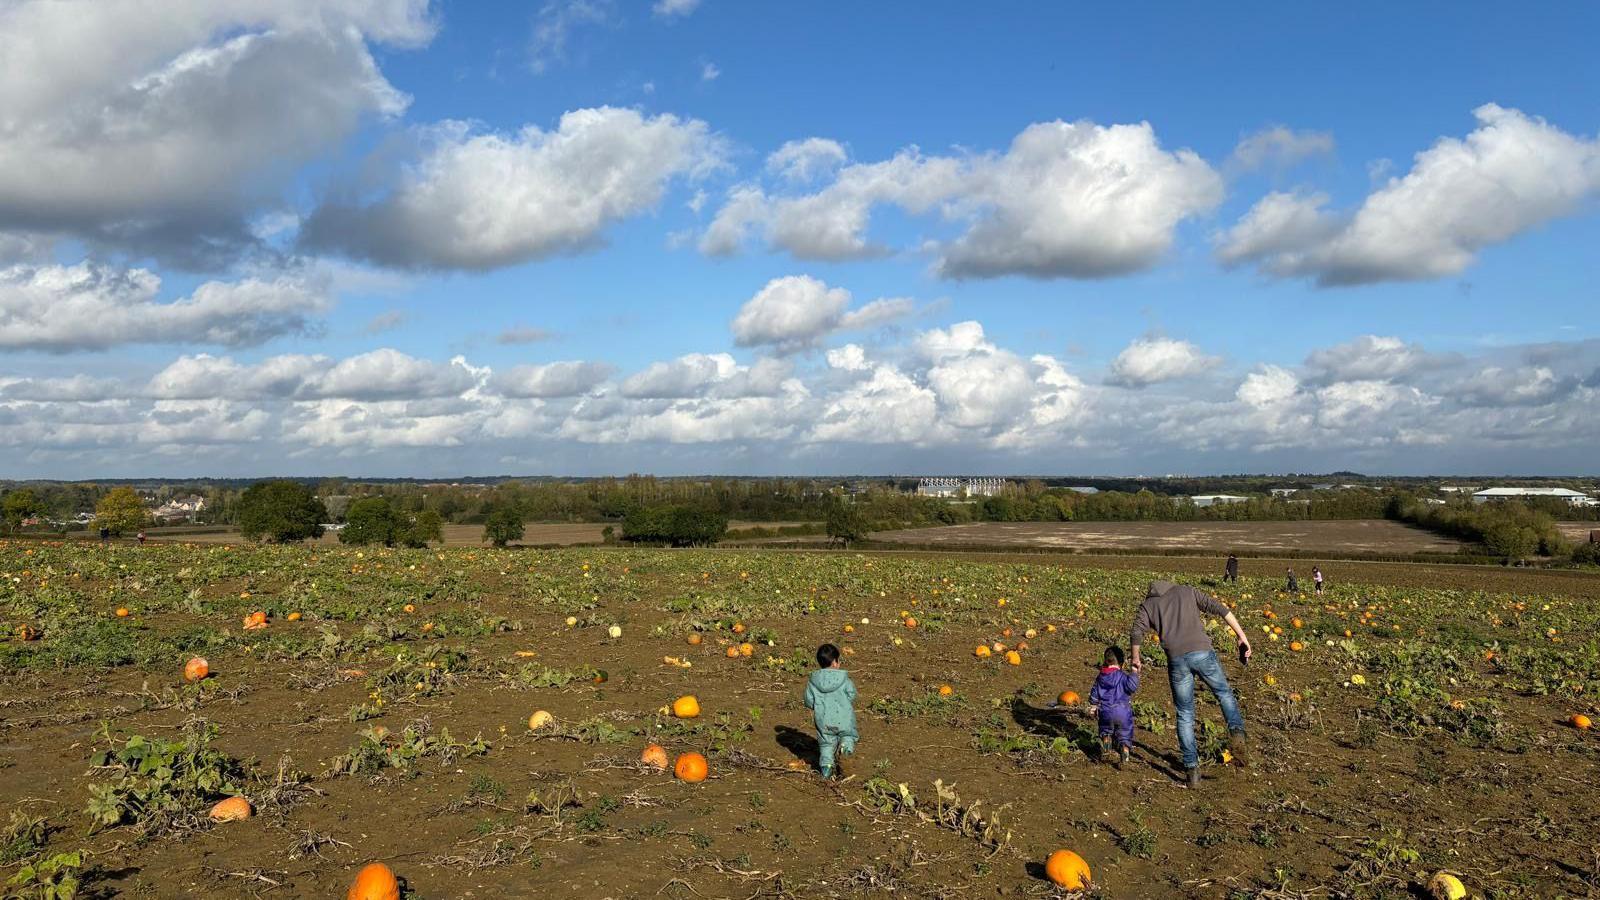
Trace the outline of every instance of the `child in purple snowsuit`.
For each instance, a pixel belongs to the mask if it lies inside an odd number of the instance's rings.
[[[1139,675],[1123,670],[1124,654],[1118,646],[1108,646],[1105,652],[1103,665],[1090,692],[1091,709],[1098,716],[1098,731],[1102,746],[1103,757],[1114,762],[1119,766],[1129,760],[1134,727],[1131,700],[1139,685]],[[1113,738],[1120,754],[1112,758]]]

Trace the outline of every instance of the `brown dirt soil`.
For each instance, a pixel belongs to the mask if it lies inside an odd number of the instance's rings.
[[[1087,618],[1039,616],[1032,607],[1079,584],[1080,570],[1037,558],[1006,564],[855,555],[561,551],[438,557],[472,580],[473,600],[417,601],[419,619],[461,612],[518,619],[522,630],[445,641],[468,651],[472,662],[444,693],[396,703],[376,720],[353,724],[346,711],[367,698],[363,679],[340,671],[378,671],[383,663],[273,658],[221,649],[209,653],[216,675],[213,695],[196,710],[156,707],[153,693],[176,683],[174,664],[10,675],[0,706],[0,803],[46,812],[65,829],[52,843],[94,850],[93,897],[339,897],[360,864],[383,859],[406,878],[414,898],[587,897],[1061,897],[1039,874],[1047,853],[1070,846],[1090,860],[1106,897],[1411,897],[1418,864],[1375,863],[1369,889],[1344,893],[1317,890],[1391,845],[1425,846],[1427,866],[1449,865],[1509,887],[1502,897],[1577,896],[1600,889],[1600,867],[1567,843],[1575,823],[1590,823],[1600,771],[1594,742],[1558,725],[1562,701],[1494,692],[1533,745],[1523,754],[1469,748],[1445,735],[1359,737],[1358,714],[1372,694],[1338,686],[1348,670],[1332,653],[1287,654],[1279,645],[1249,669],[1227,666],[1252,728],[1253,768],[1208,766],[1200,793],[1178,786],[1173,733],[1139,730],[1133,763],[1120,771],[1073,754],[983,750],[982,732],[1064,737],[1091,723],[1083,709],[1055,709],[1052,697],[1067,687],[1087,696],[1105,641],[1121,635],[1143,579],[1189,562],[1162,559],[1159,570],[1094,576],[1116,598]],[[313,779],[317,794],[281,813],[145,841],[120,828],[82,838],[87,765],[101,720],[128,732],[171,736],[193,714],[221,727],[220,747],[272,770],[283,756],[311,774],[350,749],[360,728],[428,720],[463,740],[482,733],[491,752],[443,766],[423,759],[411,774]],[[843,786],[816,776],[814,730],[801,698],[806,672],[767,662],[828,640],[842,644],[858,688],[862,740]],[[723,657],[734,636],[709,618],[703,646],[684,643],[694,613],[664,609],[665,600],[730,595],[753,607],[767,594],[761,572],[809,571],[826,613],[749,616],[750,634],[772,627],[780,643],[746,658]],[[707,738],[678,739],[656,708],[691,691],[700,697],[704,722],[734,735],[704,784],[687,785],[635,765],[647,734],[677,753]],[[996,812],[1009,839],[999,850],[910,813],[870,808],[862,784],[877,775],[914,790],[921,812],[932,815],[935,778]],[[526,568],[559,569],[582,592],[578,562],[604,574],[591,610],[625,628],[616,640],[601,626],[568,628],[559,610],[515,580]],[[562,728],[598,720],[644,731],[615,744],[527,732],[533,710],[548,709]],[[1041,628],[1020,667],[974,659],[972,648],[1011,626]],[[294,556],[250,581],[251,604],[295,604]],[[533,662],[561,670],[604,667],[608,682],[532,688],[513,676]],[[980,609],[981,621],[956,621],[936,633],[902,627],[898,611],[932,607]],[[529,790],[550,796],[567,784],[583,805],[553,818],[523,811]],[[1171,714],[1162,672],[1151,669],[1139,698]],[[1281,618],[1320,615],[1324,607],[1302,598],[1277,598]],[[193,624],[189,615],[170,611],[137,625],[172,632]],[[322,622],[274,622],[270,634],[314,635]],[[968,584],[967,598],[939,598],[940,574]],[[350,580],[389,585],[407,600],[400,571]],[[294,848],[308,832],[338,840],[306,855]],[[1216,704],[1201,691],[1200,719],[1219,720]],[[1338,603],[1369,595],[1339,582]],[[231,580],[204,593],[231,597],[241,586]],[[1276,868],[1293,881],[1280,892],[1268,886]],[[410,638],[373,654],[437,643]],[[940,683],[954,687],[949,701],[929,701]],[[692,669],[663,664],[664,655],[692,660]],[[1286,689],[1306,690],[1306,703],[1286,701]],[[1241,614],[1262,602],[1237,593]],[[493,865],[497,842],[511,861]]]
[[[1558,522],[1557,527],[1567,540],[1577,543],[1586,543],[1590,541],[1592,533],[1600,532],[1600,522]]]
[[[1461,542],[1388,520],[1341,520],[1331,521],[1261,522],[1146,522],[1011,523],[992,522],[872,533],[872,541],[923,545],[988,546],[1014,545],[1032,547],[1087,549],[1200,549],[1246,553],[1253,551],[1296,551],[1385,554],[1454,553],[1466,546]]]
[[[509,546],[569,546],[602,543],[605,523],[530,523],[525,526],[524,538]],[[236,531],[231,529],[184,534],[189,529],[180,529],[174,534],[164,534],[161,529],[151,529],[147,534],[151,540],[178,543],[214,544],[221,543],[245,543],[244,538]],[[445,547],[488,547],[488,543],[482,540],[483,529],[482,525],[446,524],[442,528]],[[768,523],[735,521],[728,524],[731,529],[749,527],[800,524],[804,523]],[[339,546],[337,533],[326,533],[318,540],[321,545]]]

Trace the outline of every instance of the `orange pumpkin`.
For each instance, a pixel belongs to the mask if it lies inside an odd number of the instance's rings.
[[[735,659],[739,657],[739,649],[735,646],[728,646],[725,651],[726,656],[731,659]]]
[[[852,624],[845,624],[842,629],[844,633],[849,634],[854,632],[856,630]]]
[[[227,822],[245,819],[249,818],[252,813],[251,806],[247,799],[241,796],[232,796],[216,803],[209,812],[209,818],[219,822]]]
[[[1081,890],[1091,883],[1090,869],[1086,861],[1074,851],[1062,849],[1056,851],[1049,856],[1045,865],[1045,872],[1050,881],[1057,886],[1069,890]]]
[[[640,758],[642,763],[658,770],[665,770],[669,765],[669,758],[664,748],[657,744],[649,744],[643,751]]]
[[[736,623],[732,627],[732,631],[736,634],[744,634],[746,630],[746,626],[742,623]]]
[[[369,864],[360,870],[347,893],[346,900],[399,900],[399,884],[392,870],[384,864],[375,862]]]
[[[686,639],[688,644],[692,646],[697,646],[701,644],[703,639],[701,635],[696,632],[691,632]]]
[[[697,752],[685,752],[678,757],[674,766],[675,777],[685,782],[696,783],[704,781],[708,775],[708,763],[705,757]]]
[[[538,731],[549,726],[554,723],[554,718],[552,714],[545,710],[537,710],[530,717],[528,723],[528,727],[530,731]]]
[[[1008,627],[1002,629],[1001,634],[1002,637],[1012,637],[1012,629]]]
[[[403,606],[403,611],[406,613],[415,613],[415,605],[408,603]]]
[[[27,623],[17,626],[15,633],[17,640],[26,642],[37,640],[40,635],[39,631],[33,626]]]
[[[1292,627],[1298,629],[1303,627],[1303,621],[1298,617],[1294,617],[1291,621]]]
[[[905,627],[913,629],[917,627],[918,621],[913,617],[907,617],[904,623]]]
[[[193,657],[185,664],[183,677],[186,682],[198,682],[208,677],[210,671],[208,661],[202,657]]]
[[[1006,653],[1005,658],[1007,663],[1014,666],[1020,666],[1022,662],[1022,659],[1019,653],[1015,650],[1011,650]]]
[[[1571,725],[1575,728],[1581,731],[1587,731],[1592,727],[1592,723],[1589,717],[1583,714],[1573,714],[1569,720]]]
[[[1305,645],[1299,641],[1292,641],[1289,646],[1290,650],[1295,652],[1299,652],[1305,650]]]
[[[939,687],[938,692],[940,696],[945,697],[951,696],[954,692],[952,686],[945,684]]]
[[[672,706],[674,717],[685,719],[694,718],[700,715],[701,710],[696,695],[684,695],[675,700]]]
[[[130,611],[125,607],[120,607],[115,610],[115,615],[120,618],[124,618],[130,616]]]
[[[740,656],[749,657],[753,655],[754,649],[753,645],[747,642],[739,645],[737,649]]]
[[[302,618],[302,614],[297,611],[287,613],[286,620],[291,622],[298,621]]]
[[[986,645],[980,645],[975,648],[974,653],[977,658],[986,658],[991,656],[991,649]]]
[[[1061,705],[1075,705],[1080,702],[1080,696],[1074,691],[1068,690],[1062,692],[1058,697],[1058,703]]]

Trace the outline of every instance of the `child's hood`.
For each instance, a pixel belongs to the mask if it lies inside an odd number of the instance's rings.
[[[842,688],[849,680],[848,672],[843,669],[828,668],[814,671],[810,677],[809,681],[812,687],[820,693],[828,693]]]

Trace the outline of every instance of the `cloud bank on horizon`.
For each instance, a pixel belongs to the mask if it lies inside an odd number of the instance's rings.
[[[940,106],[955,88],[911,52],[883,70],[862,53],[841,53],[832,69],[798,52],[832,12],[789,21],[793,42],[745,48],[760,15],[713,0],[550,0],[529,13],[437,7],[426,0],[171,0],[163,17],[127,0],[77,6],[22,0],[0,9],[0,433],[14,475],[539,472],[1164,471],[1296,469],[1592,471],[1600,372],[1596,303],[1600,141],[1592,110],[1564,100],[1562,53],[1519,59],[1520,88],[1471,98],[1372,84],[1438,126],[1429,132],[1376,108],[1272,104],[1259,78],[1203,122],[1186,101],[1239,80],[1249,65],[1056,100],[1051,85],[1018,83],[1011,55],[973,50],[967,74],[994,107],[951,122]],[[959,21],[924,22],[928,47],[962,39]],[[776,121],[771,100],[804,73],[813,80]],[[1283,74],[1307,96],[1333,96],[1325,76]],[[1041,23],[993,23],[1023,43]]]

